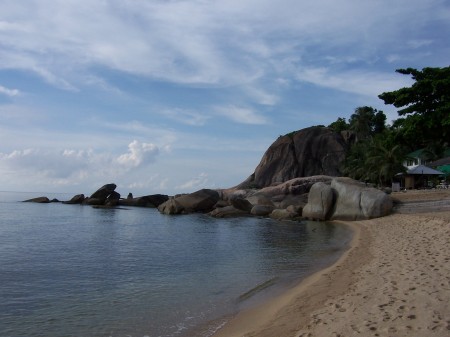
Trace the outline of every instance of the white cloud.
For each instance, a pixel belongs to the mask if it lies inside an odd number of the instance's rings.
[[[175,108],[173,109],[166,109],[161,111],[162,114],[171,119],[186,125],[197,126],[203,126],[210,117],[202,113],[188,109]]]
[[[100,184],[106,181],[115,181],[124,177],[140,167],[154,162],[159,152],[158,147],[153,144],[143,143],[134,141],[129,144],[128,152],[117,157],[112,152],[89,149],[67,149],[59,150],[30,148],[22,150],[14,150],[8,153],[0,153],[0,172],[5,183],[11,183],[22,184],[26,182],[43,184],[48,186],[61,185],[74,185],[86,183],[90,181]]]
[[[0,15],[0,75],[4,86],[0,86],[0,138],[2,146],[0,157],[0,173],[9,172],[0,181],[13,180],[55,182],[117,181],[121,177],[124,186],[195,186],[195,180],[187,179],[202,171],[208,172],[210,180],[223,181],[225,174],[215,175],[229,160],[230,153],[245,152],[245,157],[257,157],[279,133],[301,127],[313,119],[309,114],[290,119],[285,116],[292,111],[308,111],[318,121],[328,114],[321,105],[325,93],[336,99],[336,108],[329,114],[342,113],[351,105],[371,104],[381,92],[397,89],[410,83],[408,77],[394,73],[396,67],[447,66],[449,14],[444,0],[381,0],[377,1],[335,0],[249,0],[207,1],[203,0],[149,1],[112,0],[106,1],[66,0],[2,0]],[[245,125],[258,125],[259,134],[251,133],[257,128],[248,128],[240,135],[230,135],[222,125],[225,119]],[[177,165],[171,165],[182,153],[190,157],[182,163],[192,163],[191,171],[180,173]],[[150,182],[145,175],[150,165],[167,175]],[[210,157],[221,153],[215,169],[208,168]],[[278,110],[277,123],[272,123],[268,114]]]
[[[0,54],[0,67],[31,70],[55,85],[70,90],[76,90],[80,72],[89,72],[90,67],[101,66],[124,72],[180,83],[233,85],[251,83],[262,78],[272,70],[280,56],[300,56],[313,46],[332,48],[340,44],[349,46],[347,55],[355,54],[365,55],[386,40],[395,40],[403,31],[403,26],[414,18],[418,31],[439,4],[439,0],[421,1],[397,1],[357,2],[350,0],[338,2],[329,0],[305,1],[284,0],[277,2],[267,0],[253,1],[155,1],[149,2],[111,1],[105,2],[40,0],[21,2],[14,0],[4,0],[0,17],[0,38],[5,48]]]
[[[208,188],[212,188],[213,186],[208,185],[208,176],[207,174],[202,172],[196,177],[176,187],[176,189],[181,190],[190,190],[190,191],[208,187]]]
[[[20,94],[19,90],[15,89],[10,89],[0,85],[0,94],[5,94],[3,95],[9,96],[11,97],[16,96]]]
[[[273,93],[271,93],[266,90],[261,89],[254,86],[249,86],[245,91],[247,92],[248,96],[252,98],[259,104],[269,106],[274,106],[279,101],[279,97]]]
[[[128,152],[119,156],[117,159],[118,163],[126,167],[130,167],[134,168],[146,164],[151,163],[155,161],[156,157],[159,153],[159,149],[156,145],[149,143],[142,143],[136,140],[135,140],[128,145]]]
[[[215,107],[214,110],[217,114],[225,117],[235,122],[243,124],[250,124],[259,125],[268,123],[267,119],[263,116],[257,114],[254,110],[250,108],[246,108],[230,105],[231,106]]]
[[[353,93],[370,97],[376,97],[383,92],[397,89],[411,84],[411,80],[408,78],[400,76],[395,73],[386,73],[356,70],[351,70],[334,73],[331,69],[322,67],[320,68],[305,68],[298,71],[296,75],[298,80],[314,84],[320,86],[346,92]]]
[[[431,45],[434,42],[431,40],[411,40],[407,42],[407,44],[408,46],[414,49],[417,49],[422,47]]]

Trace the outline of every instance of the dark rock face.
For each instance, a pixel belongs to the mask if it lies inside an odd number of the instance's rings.
[[[248,213],[252,210],[253,205],[246,199],[242,198],[232,198],[230,201],[231,205],[235,208],[239,210],[241,210]]]
[[[103,200],[103,202],[105,202],[109,195],[113,192],[114,192],[117,186],[114,184],[106,184],[100,188],[90,196],[90,199],[96,199]]]
[[[22,202],[26,202],[43,203],[50,203],[50,201],[48,197],[46,197],[42,196],[44,197],[40,197],[29,199]]]
[[[251,214],[257,216],[267,216],[275,209],[274,206],[266,205],[254,205],[251,210]]]
[[[242,188],[254,187],[261,188],[284,182],[299,177],[306,177],[318,175],[337,176],[341,174],[339,168],[345,157],[347,149],[347,144],[342,135],[328,128],[322,127],[310,127],[278,138],[269,148],[265,153],[255,171],[249,178],[237,187]]]
[[[150,195],[139,197],[133,198],[131,195],[131,198],[127,197],[127,199],[124,199],[119,201],[119,205],[125,206],[146,207],[153,208],[157,207],[168,200],[169,199],[168,195],[156,194],[154,195]]]
[[[246,211],[240,210],[232,206],[225,206],[227,207],[217,208],[215,209],[208,214],[212,216],[212,217],[221,218],[229,218],[247,216],[250,214]]]
[[[161,213],[166,214],[179,214],[183,213],[204,212],[204,213],[209,212],[214,209],[214,207],[220,198],[219,194],[217,191],[209,189],[203,189],[190,194],[179,195],[159,205],[158,209]]]
[[[219,194],[217,191],[209,189],[203,189],[193,193],[180,196],[176,199],[183,207],[185,211],[189,213],[194,212],[208,212],[212,210],[214,206],[219,200]]]
[[[120,198],[120,194],[118,192],[114,191],[108,195],[108,196],[105,202],[105,206],[114,207],[118,205],[119,203]]]
[[[90,205],[105,205],[109,196],[114,192],[117,186],[116,185],[111,183],[112,184],[107,184],[103,186],[100,188],[89,197],[84,200],[84,203]],[[120,194],[119,197],[120,199]]]
[[[67,201],[63,201],[64,204],[82,204],[85,199],[85,198],[84,194],[78,194],[71,198],[71,200]]]

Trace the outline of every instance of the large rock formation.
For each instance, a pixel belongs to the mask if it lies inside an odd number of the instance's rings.
[[[349,178],[339,178],[332,181],[331,186],[336,192],[336,200],[335,209],[331,219],[334,220],[356,220],[376,218],[385,216],[391,213],[393,206],[393,200],[388,194],[375,188],[367,187],[362,183],[356,181]]]
[[[302,215],[307,218],[317,220],[357,220],[370,219],[385,216],[391,213],[393,205],[392,198],[384,192],[374,188],[368,187],[364,184],[349,178],[336,178],[332,180],[331,185],[320,183],[313,185],[309,193],[308,204],[304,207]]]
[[[341,172],[339,168],[345,157],[348,146],[342,135],[326,127],[310,127],[284,136],[280,136],[268,149],[263,156],[254,173],[245,181],[238,186],[238,188],[247,188],[252,187],[261,188],[285,182],[292,179],[300,177],[306,177],[318,175],[339,176]]]
[[[170,199],[158,206],[158,210],[162,213],[167,214],[179,214],[183,213],[204,212],[208,212],[213,210],[215,205],[220,200],[219,194],[217,191],[209,189],[203,189],[190,194],[180,195]]]
[[[112,200],[118,200],[120,197],[120,193],[117,197],[115,190],[117,186],[115,184],[111,183],[112,184],[107,184],[101,187],[88,198],[84,200],[84,203],[91,205],[105,205],[108,199],[108,197],[114,193]],[[114,204],[114,201],[110,202]],[[115,205],[110,205],[113,206]]]
[[[321,220],[325,220],[329,219],[334,205],[335,194],[331,186],[327,184],[322,182],[318,182],[312,186],[308,196],[308,202],[303,209],[302,216],[310,219]]]

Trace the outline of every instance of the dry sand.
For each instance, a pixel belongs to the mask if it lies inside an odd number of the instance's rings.
[[[415,337],[450,336],[450,211],[426,213],[422,206],[416,214],[395,214],[382,218],[350,223],[355,229],[355,235],[350,249],[332,266],[315,274],[281,296],[258,307],[239,314],[213,336],[216,337],[329,337],[366,336]],[[410,191],[393,196],[399,202],[417,202],[450,199],[450,190],[446,191]]]

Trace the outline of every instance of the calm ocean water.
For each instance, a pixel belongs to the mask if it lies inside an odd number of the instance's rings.
[[[44,336],[49,337],[168,337],[196,335],[207,336],[226,321],[226,317],[247,306],[253,305],[265,297],[273,295],[317,269],[329,264],[336,259],[350,241],[351,233],[347,227],[317,222],[289,223],[255,218],[215,219],[205,215],[163,216],[154,209],[140,208],[118,209],[95,209],[90,206],[22,203],[18,201],[42,195],[67,201],[73,195],[12,193],[0,192],[0,337]],[[271,285],[264,290],[251,291],[262,284]]]

